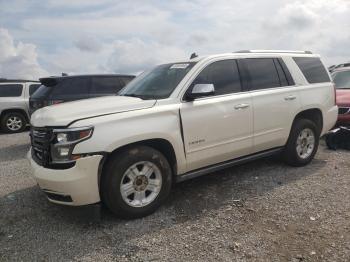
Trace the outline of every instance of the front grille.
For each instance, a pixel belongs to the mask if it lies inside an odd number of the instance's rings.
[[[32,127],[30,133],[32,149],[31,154],[32,152],[32,157],[36,163],[42,166],[46,167],[49,165],[50,161],[50,144],[52,140],[53,136],[52,134],[52,130],[47,128],[40,128]]]
[[[348,107],[339,107],[338,113],[341,115],[348,114],[350,113],[350,108]]]

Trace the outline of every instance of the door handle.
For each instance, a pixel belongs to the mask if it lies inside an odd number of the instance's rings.
[[[239,105],[235,105],[234,108],[237,110],[245,109],[249,107],[249,104],[237,104]]]
[[[295,100],[296,98],[296,96],[295,95],[291,95],[284,98],[287,102],[288,101]]]

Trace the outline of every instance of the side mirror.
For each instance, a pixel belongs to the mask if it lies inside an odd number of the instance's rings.
[[[215,93],[215,89],[213,84],[195,84],[191,91],[186,96],[189,101],[193,100],[197,98],[213,95]]]

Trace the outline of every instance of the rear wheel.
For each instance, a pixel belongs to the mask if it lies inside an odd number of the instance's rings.
[[[26,127],[27,122],[26,119],[23,114],[16,112],[9,112],[11,113],[6,113],[1,120],[1,129],[5,132],[9,133],[13,133],[22,132]]]
[[[284,158],[286,163],[292,166],[303,166],[311,162],[315,155],[317,151],[319,143],[319,139],[320,131],[315,124],[315,123],[307,119],[298,119],[293,125],[288,141],[284,150]]]
[[[137,146],[126,149],[112,156],[106,164],[101,182],[101,193],[104,204],[116,215],[123,218],[136,218],[146,216],[154,212],[164,201],[170,192],[172,181],[172,174],[170,166],[167,160],[162,153],[150,147],[144,146]]]

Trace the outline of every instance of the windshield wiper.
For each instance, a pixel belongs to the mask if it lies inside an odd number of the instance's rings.
[[[135,97],[139,97],[141,95],[133,94],[122,94],[121,96]]]
[[[150,95],[133,94],[132,93],[130,94],[124,94],[120,95],[123,96],[134,97],[139,98],[143,100],[155,99],[155,97]]]

